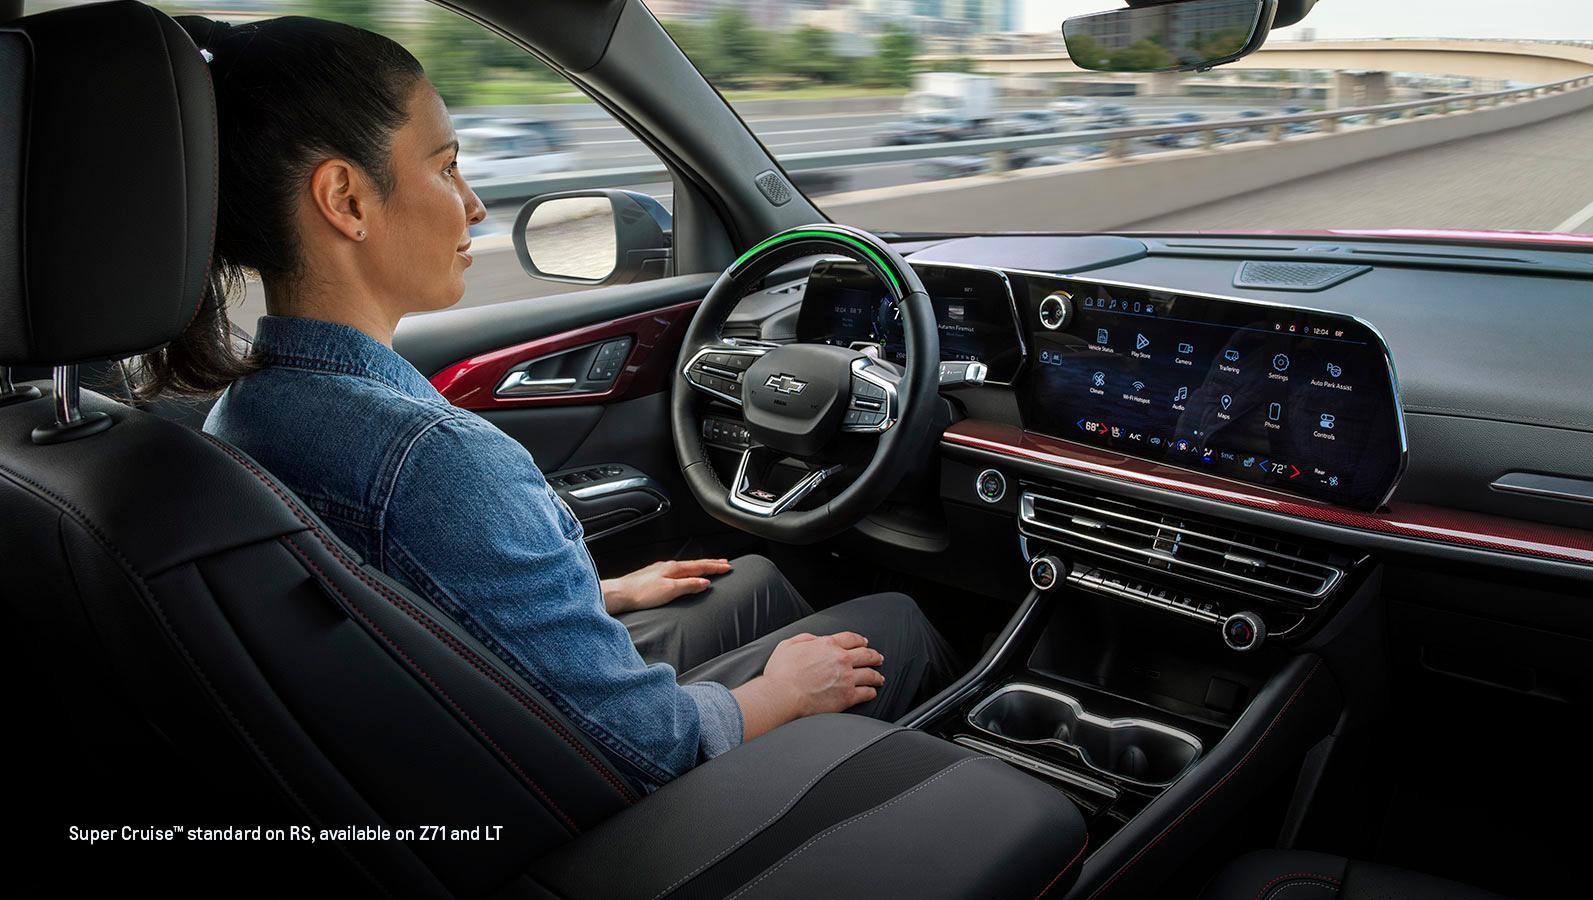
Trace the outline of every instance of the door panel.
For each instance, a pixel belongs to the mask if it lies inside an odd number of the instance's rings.
[[[592,541],[589,546],[605,576],[666,557],[736,553],[746,542],[743,536],[716,523],[691,499],[681,477],[670,434],[667,391],[684,332],[700,298],[714,281],[712,276],[688,276],[474,308],[456,309],[404,319],[393,344],[455,404],[475,411],[526,447],[545,474],[614,465],[644,474],[665,497],[667,510]],[[507,397],[498,391],[505,378],[521,371],[541,385],[555,378],[575,379],[568,389],[558,383],[545,393]],[[623,339],[628,340],[618,370],[598,368],[597,349]]]

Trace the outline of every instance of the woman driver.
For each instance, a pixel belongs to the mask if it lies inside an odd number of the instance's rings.
[[[218,104],[221,188],[211,285],[198,316],[176,342],[143,360],[141,392],[223,393],[204,426],[270,469],[365,559],[455,618],[565,712],[645,788],[661,784],[702,761],[797,717],[844,709],[894,720],[953,675],[950,651],[910,599],[900,594],[871,595],[815,613],[765,559],[666,561],[614,580],[600,581],[578,523],[547,483],[526,449],[482,418],[452,406],[390,344],[402,315],[450,307],[463,296],[471,226],[486,214],[456,165],[457,142],[446,108],[413,56],[386,37],[341,24],[293,16],[232,27],[191,16],[180,20],[207,53]],[[245,269],[259,273],[268,310],[246,355],[232,346],[226,315],[227,291],[237,292]]]

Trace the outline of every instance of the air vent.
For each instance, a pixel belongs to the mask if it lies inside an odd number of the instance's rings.
[[[791,189],[779,173],[772,170],[766,170],[755,177],[756,185],[770,203],[777,207],[785,204],[791,200],[792,196]]]
[[[1235,287],[1242,288],[1295,291],[1319,291],[1337,284],[1370,270],[1370,266],[1303,262],[1244,261],[1240,266],[1233,282]]]
[[[1030,488],[1020,496],[1020,531],[1028,537],[1055,543],[1147,570],[1156,570],[1233,591],[1304,608],[1315,607],[1338,583],[1353,560],[1326,547],[1255,531],[1244,530],[1175,512],[1065,488],[1046,486],[1042,493]]]

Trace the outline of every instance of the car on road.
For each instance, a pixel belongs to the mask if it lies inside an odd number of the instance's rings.
[[[1063,130],[1062,118],[1051,110],[1036,109],[1017,112],[996,124],[996,131],[1008,135],[1024,135],[1047,134]]]
[[[1118,104],[1102,104],[1094,110],[1094,120],[1100,123],[1113,126],[1128,126],[1134,124],[1134,112],[1129,106]]]
[[[541,128],[509,123],[493,123],[458,131],[460,168],[478,180],[534,176],[567,170],[573,167],[576,158],[574,152],[557,143],[555,138]]]
[[[888,145],[933,143],[966,139],[979,136],[979,130],[973,121],[948,114],[930,114],[887,124],[875,138],[876,143]]]
[[[1069,96],[1052,100],[1048,105],[1049,109],[1059,114],[1067,116],[1080,116],[1087,115],[1094,111],[1095,105],[1094,101],[1083,97]]]

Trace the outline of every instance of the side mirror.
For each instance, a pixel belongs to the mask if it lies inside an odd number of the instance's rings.
[[[1161,72],[1203,70],[1238,59],[1259,49],[1270,32],[1279,0],[1189,0],[1182,2],[1109,11],[1068,18],[1062,28],[1068,54],[1073,63],[1084,69],[1115,72]]]
[[[516,217],[511,237],[522,268],[533,277],[551,281],[593,285],[625,284],[670,275],[672,217],[667,209],[650,196],[635,191],[606,189],[557,192],[528,199]]]

